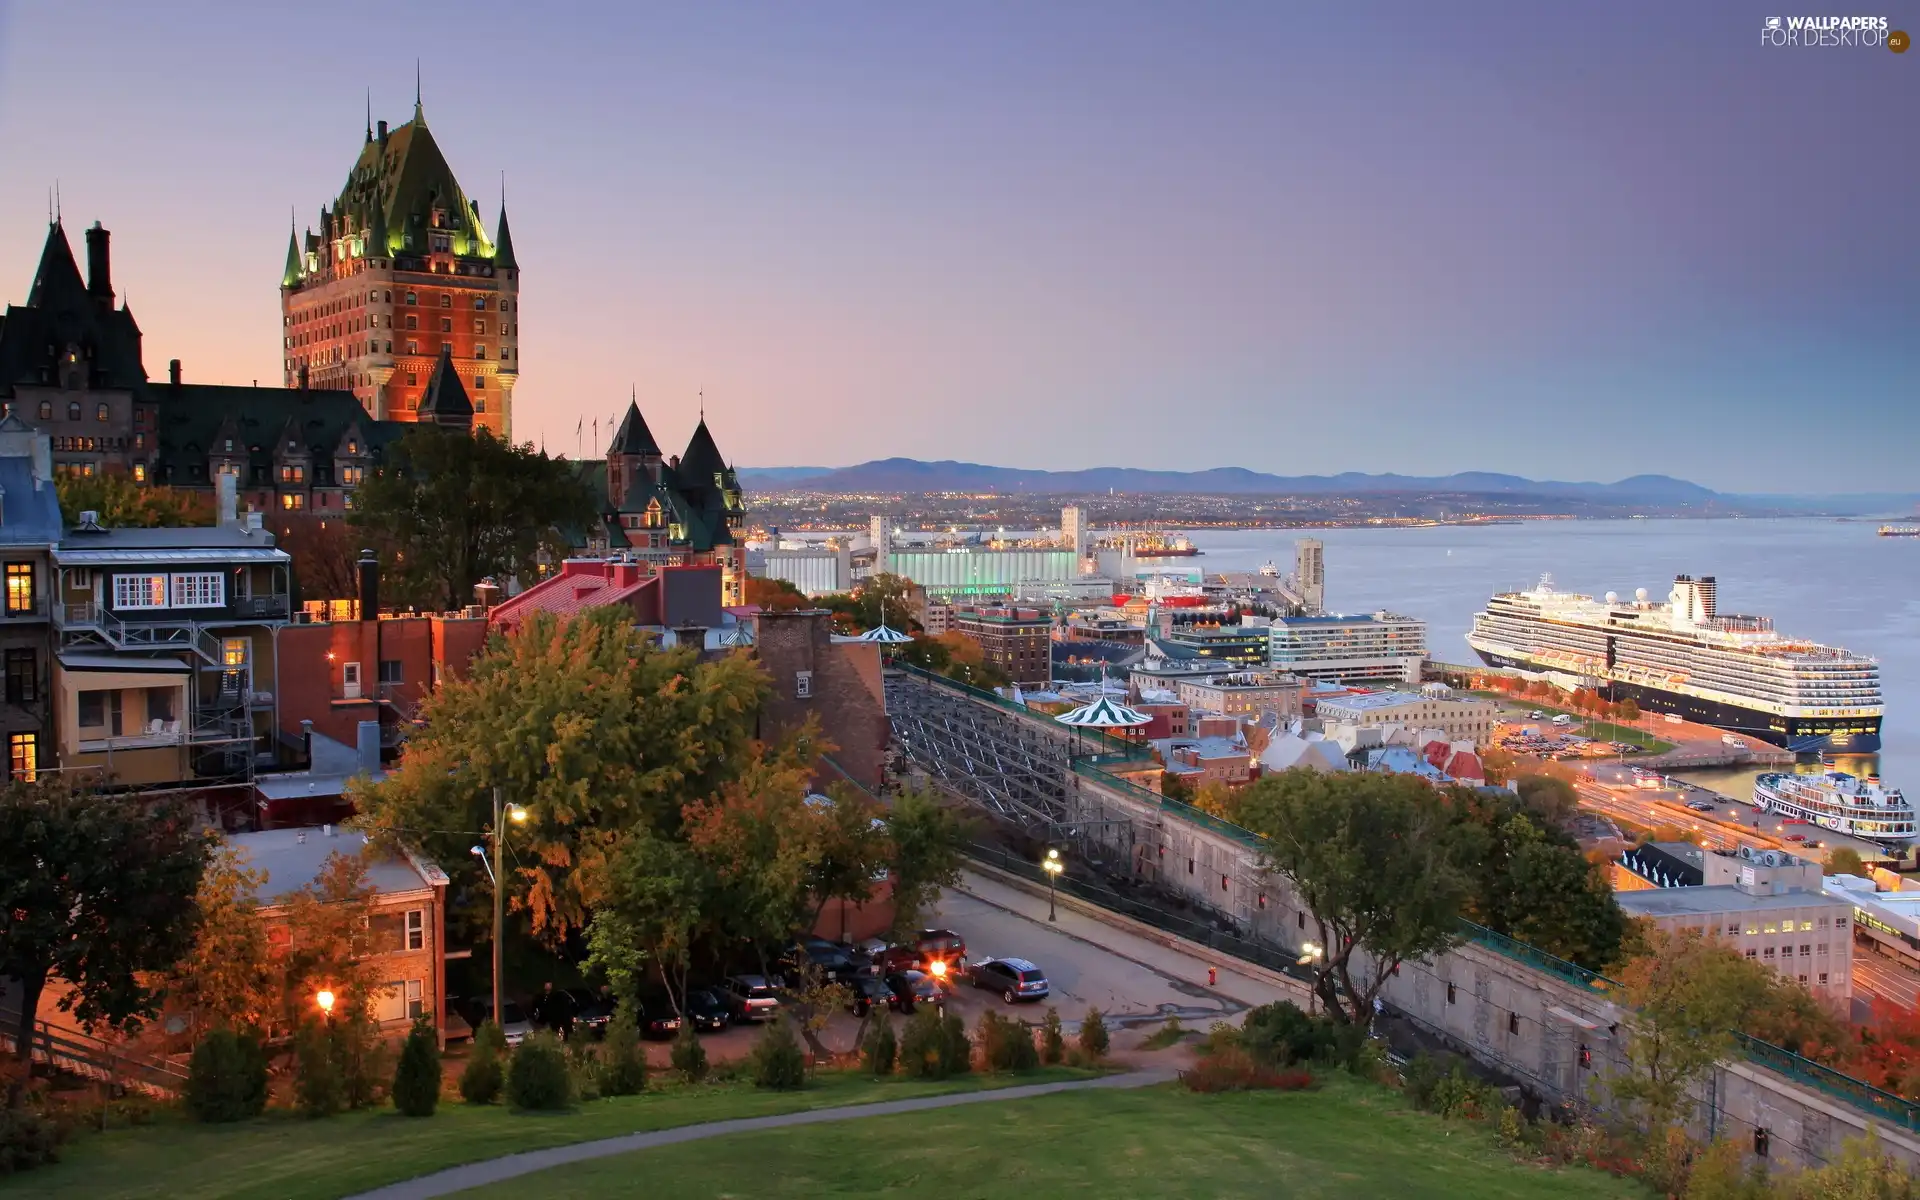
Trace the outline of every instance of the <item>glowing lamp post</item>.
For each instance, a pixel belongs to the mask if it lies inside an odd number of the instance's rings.
[[[331,990],[323,989],[318,991],[315,998],[318,1006],[323,1014],[323,1019],[330,1021],[331,1014],[335,1005],[336,997]]]
[[[493,805],[493,821],[490,834],[491,840],[492,862],[488,865],[486,849],[476,844],[470,851],[487,868],[494,891],[493,918],[493,960],[492,1019],[504,1027],[503,1002],[503,955],[504,891],[501,882],[503,869],[502,852],[505,831],[503,821],[523,824],[527,819],[527,809],[517,804],[503,804],[500,788],[492,789]]]
[[[1324,948],[1313,942],[1309,941],[1303,945],[1301,953],[1296,961],[1298,965],[1307,966],[1313,966],[1318,964],[1324,956]],[[1314,999],[1317,994],[1317,986],[1309,996],[1309,1015],[1314,1011]]]
[[[1057,879],[1064,869],[1064,865],[1056,848],[1049,848],[1041,864],[1048,877],[1049,887],[1049,922],[1057,922],[1057,913],[1055,900]]]

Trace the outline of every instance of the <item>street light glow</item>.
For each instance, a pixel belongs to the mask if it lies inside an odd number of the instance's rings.
[[[507,814],[514,823],[524,823],[528,816],[527,810],[522,806],[515,804],[507,806]]]
[[[334,992],[322,988],[316,995],[316,1002],[324,1014],[330,1015],[335,1003]]]

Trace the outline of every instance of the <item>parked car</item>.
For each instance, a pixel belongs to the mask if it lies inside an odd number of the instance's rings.
[[[575,1006],[575,1026],[589,1037],[595,1039],[603,1038],[618,1005],[610,991],[603,989],[598,991],[582,988],[568,990]]]
[[[501,1026],[507,1045],[516,1047],[535,1030],[528,1015],[516,1001],[509,999],[504,1001]],[[464,1014],[470,1025],[476,1029],[481,1025],[492,1018],[492,1001],[490,996],[470,997],[466,1003]]]
[[[904,1014],[910,1014],[917,1003],[938,1003],[941,996],[940,988],[931,976],[918,970],[909,970],[888,975],[885,982],[889,990],[887,1001],[889,1008]]]
[[[963,936],[949,929],[922,929],[917,936],[914,947],[921,953],[923,962],[930,963],[937,959],[945,962],[950,969],[964,969],[967,961],[967,948]]]
[[[1697,800],[1687,802],[1686,807],[1696,812],[1709,813],[1716,811],[1716,805],[1709,802]]]
[[[1010,1004],[1023,1001],[1044,999],[1049,993],[1049,984],[1043,972],[1030,961],[1017,958],[984,958],[971,964],[967,977],[974,987],[999,992],[1005,1002]]]
[[[865,1017],[872,1008],[883,1005],[893,1007],[894,995],[888,983],[879,976],[868,974],[863,974],[854,978],[849,985],[851,997],[847,1006],[855,1017]]]
[[[639,1031],[643,1037],[662,1038],[670,1037],[679,1030],[681,1022],[675,1011],[673,1003],[665,992],[651,992],[641,996],[637,1001],[637,1020]]]
[[[693,988],[688,991],[685,1013],[696,1032],[720,1031],[726,1029],[731,1022],[730,1008],[719,988]]]
[[[1544,719],[1545,715],[1543,711],[1539,710],[1533,710],[1528,713],[1528,718],[1534,720],[1539,720]]]
[[[845,982],[859,973],[860,964],[847,948],[824,939],[806,938],[789,948],[779,961],[782,972],[790,976],[798,976],[803,965],[809,964],[820,971],[833,982]]]
[[[724,994],[732,1019],[737,1023],[748,1023],[773,1017],[781,1005],[769,981],[763,976],[755,974],[729,976],[723,983]]]

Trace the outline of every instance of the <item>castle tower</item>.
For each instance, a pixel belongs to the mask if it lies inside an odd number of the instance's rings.
[[[385,120],[366,130],[363,146],[338,197],[320,211],[318,227],[291,234],[281,283],[284,383],[295,387],[304,371],[311,387],[350,390],[376,419],[416,422],[437,368],[445,358],[472,405],[472,424],[511,439],[513,390],[518,380],[518,269],[503,198],[494,235],[489,237],[478,206],[461,188],[432,136],[417,98],[412,120],[390,131]]]

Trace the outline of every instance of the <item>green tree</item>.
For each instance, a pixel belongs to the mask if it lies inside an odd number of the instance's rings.
[[[865,1067],[868,1072],[876,1077],[886,1077],[893,1073],[898,1052],[898,1044],[890,1021],[885,1012],[880,1012],[860,1044]]]
[[[295,1037],[296,1095],[301,1112],[310,1118],[324,1118],[338,1113],[345,1104],[345,1088],[340,1076],[339,1065],[328,1027],[316,1021],[308,1021],[301,1026]]]
[[[1579,797],[1571,781],[1558,775],[1539,773],[1521,774],[1514,782],[1517,795],[1526,809],[1535,814],[1551,828],[1563,828],[1579,810]]]
[[[1078,1046],[1087,1058],[1096,1062],[1105,1057],[1109,1048],[1109,1036],[1102,1013],[1097,1008],[1089,1007],[1082,1020],[1078,1035]]]
[[[574,1098],[572,1078],[564,1049],[551,1033],[539,1031],[526,1038],[512,1053],[507,1069],[506,1092],[511,1105],[516,1109],[530,1111],[551,1111],[569,1108]]]
[[[613,852],[588,931],[589,966],[605,975],[624,1006],[633,1003],[643,990],[649,966],[668,993],[678,1013],[684,1016],[688,975],[695,945],[713,931],[718,882],[704,860],[683,842],[664,838],[644,829],[635,832]]]
[[[1587,860],[1573,838],[1516,803],[1461,790],[1453,795],[1457,813],[1486,833],[1479,867],[1471,875],[1474,891],[1467,913],[1476,921],[1588,969],[1602,970],[1617,959],[1627,923],[1602,869]]]
[[[1041,1052],[1043,1062],[1048,1065],[1057,1065],[1065,1058],[1065,1043],[1062,1022],[1056,1007],[1048,1006],[1043,1027]]]
[[[1830,875],[1843,874],[1860,876],[1865,874],[1866,868],[1861,856],[1853,848],[1841,846],[1829,850],[1825,857],[1824,864],[1825,873]]]
[[[675,1039],[670,1052],[670,1064],[685,1083],[697,1083],[706,1077],[708,1063],[704,1046],[694,1030],[692,1022],[683,1020],[680,1032]]]
[[[77,524],[83,511],[97,512],[100,525],[109,528],[144,528],[213,525],[215,517],[211,497],[199,492],[136,484],[126,475],[100,474],[89,476],[61,476],[54,481],[64,523]]]
[[[787,1017],[780,1014],[767,1026],[756,1041],[751,1054],[755,1086],[776,1090],[799,1090],[806,1085],[808,1076],[806,1059]]]
[[[1322,955],[1315,963],[1315,989],[1328,1010],[1362,1026],[1371,1018],[1373,1001],[1399,963],[1440,953],[1459,940],[1459,918],[1474,894],[1470,870],[1483,843],[1466,824],[1455,820],[1440,796],[1416,777],[1365,773],[1326,774],[1298,768],[1266,777],[1244,789],[1241,810],[1247,827],[1264,835],[1267,865],[1290,881],[1314,921]]]
[[[31,1031],[48,977],[55,973],[71,987],[59,1004],[90,1031],[99,1026],[129,1032],[158,1010],[159,993],[148,982],[169,968],[192,944],[196,918],[194,900],[213,845],[188,807],[176,801],[149,801],[86,793],[57,780],[32,783],[14,781],[0,788],[0,974],[18,982],[17,1056],[24,1061],[32,1045]]]
[[[420,1117],[432,1116],[437,1107],[443,1080],[438,1035],[431,1019],[424,1015],[414,1022],[403,1045],[391,1090],[391,1096],[396,1109],[407,1116]]]
[[[485,578],[534,580],[542,551],[554,562],[567,554],[569,538],[561,531],[586,529],[597,518],[599,501],[570,465],[524,445],[504,443],[483,427],[470,434],[424,424],[415,426],[388,450],[387,461],[356,488],[352,523],[395,551],[386,574],[396,600],[436,609],[457,609],[471,602],[475,584]]]
[[[918,929],[942,890],[958,882],[969,835],[957,814],[940,804],[932,792],[912,787],[898,795],[886,817],[887,832],[892,845],[891,867],[893,879],[894,933],[900,936]]]
[[[931,672],[945,674],[950,667],[952,662],[951,649],[947,644],[935,638],[928,637],[923,634],[915,634],[911,642],[899,647],[896,652],[897,660]]]
[[[200,1122],[221,1123],[250,1119],[263,1111],[268,1095],[268,1072],[265,1056],[257,1042],[221,1026],[209,1031],[195,1047],[190,1059],[184,1098],[188,1112]]]
[[[817,926],[827,904],[837,900],[846,905],[860,905],[871,897],[878,878],[884,878],[893,852],[882,805],[846,783],[836,783],[828,787],[829,804],[815,802],[816,856],[806,884],[815,904],[809,927]],[[846,939],[845,910],[843,906],[841,938]]]
[[[411,738],[399,771],[355,794],[365,824],[376,833],[417,845],[456,877],[451,891],[475,897],[459,915],[476,932],[490,923],[490,887],[467,848],[492,819],[492,788],[527,809],[529,819],[510,828],[513,866],[503,882],[514,908],[528,911],[535,933],[556,938],[583,925],[600,900],[610,861],[639,829],[677,840],[687,800],[715,795],[755,756],[750,745],[768,680],[751,660],[737,655],[703,663],[692,649],[657,649],[633,629],[627,610],[609,606],[563,622],[546,613],[534,613],[517,633],[494,639],[464,680],[448,680],[421,708],[426,725]]]
[[[501,1060],[504,1052],[504,1035],[499,1024],[487,1020],[476,1030],[469,1058],[463,1070],[459,1086],[463,1100],[469,1104],[482,1105],[495,1103],[504,1087],[504,1071]]]
[[[1668,931],[1655,928],[1645,932],[1645,952],[1629,961],[1620,974],[1627,1006],[1634,1010],[1625,1052],[1630,1069],[1609,1080],[1614,1096],[1638,1108],[1648,1128],[1670,1126],[1681,1113],[1689,1087],[1733,1050],[1733,1033],[1774,1002],[1775,989],[1784,986],[1773,971],[1745,958],[1739,951],[1694,930]]]

